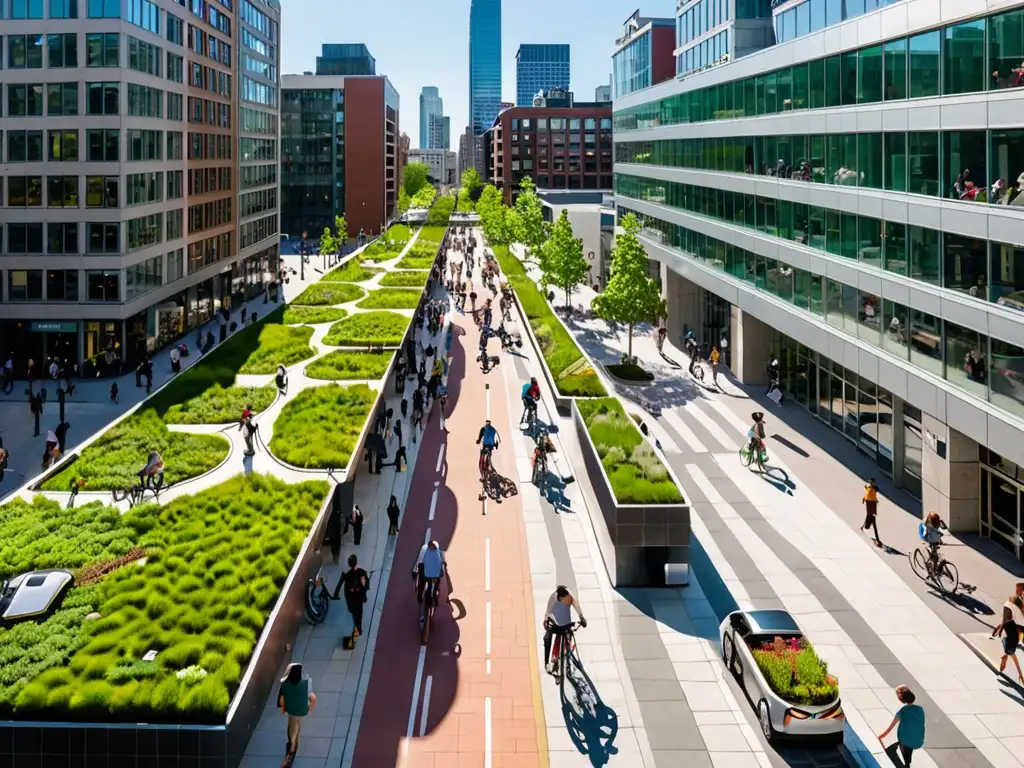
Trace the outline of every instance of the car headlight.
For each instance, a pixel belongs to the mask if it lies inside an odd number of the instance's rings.
[[[805,711],[794,708],[788,708],[785,713],[783,722],[784,726],[788,726],[792,721],[796,720],[800,721],[807,720],[832,720],[845,718],[845,714],[842,709],[841,702],[837,702],[834,706],[823,712],[816,714],[809,713]]]

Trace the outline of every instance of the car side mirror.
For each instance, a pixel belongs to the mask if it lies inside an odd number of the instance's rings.
[[[735,629],[740,630],[744,627],[744,623],[743,618],[741,614],[736,613],[730,616],[730,625]]]

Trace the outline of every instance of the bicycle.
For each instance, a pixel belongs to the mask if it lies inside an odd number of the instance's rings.
[[[159,473],[155,482],[151,485],[147,485],[142,482],[136,483],[126,489],[111,489],[111,496],[114,503],[116,503],[127,500],[130,508],[144,501],[147,490],[152,491],[154,500],[158,500],[160,491],[163,489],[163,472]]]
[[[424,598],[426,605],[423,616],[420,621],[421,639],[421,645],[426,646],[428,642],[433,615],[437,606],[440,578],[425,579],[426,583],[424,587]]]
[[[751,450],[749,446],[750,442],[749,440],[742,445],[739,451],[740,459],[742,465],[749,469],[751,465],[756,462],[759,470],[763,472],[768,457],[763,442],[759,440],[756,452]]]
[[[546,451],[538,447],[534,453],[533,465],[531,482],[537,486],[543,497],[546,487],[548,474],[547,459]]]
[[[589,685],[582,677],[582,663],[578,656],[575,638],[575,630],[582,625],[578,622],[571,622],[563,634],[555,635],[552,653],[555,660],[553,675],[563,698],[565,679],[570,678],[574,690],[577,706],[582,710],[586,710],[592,717],[596,717],[596,707],[597,703]],[[579,679],[573,671],[574,667],[580,675]]]
[[[931,581],[943,592],[951,595],[955,593],[959,585],[958,572],[954,564],[939,555],[937,547],[932,553],[926,546],[921,546],[914,550],[910,557],[912,568],[919,577],[926,581]]]
[[[484,446],[481,450],[478,465],[481,478],[481,482],[485,483],[491,476],[494,472],[492,461],[492,454],[495,446]]]
[[[525,425],[528,431],[532,434],[536,426],[537,420],[537,407],[535,403],[531,406],[524,406],[525,411],[523,417],[520,422],[521,425]]]
[[[314,625],[322,624],[325,620],[329,609],[331,598],[326,585],[326,579],[322,566],[313,578],[308,579],[305,602],[305,615],[308,622]]]

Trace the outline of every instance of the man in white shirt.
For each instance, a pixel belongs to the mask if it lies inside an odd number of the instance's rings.
[[[559,585],[550,597],[545,612],[544,624],[545,632],[543,641],[545,668],[550,675],[554,670],[554,665],[551,659],[551,653],[552,639],[554,635],[565,636],[572,622],[572,608],[576,611],[581,626],[586,627],[587,623],[578,602],[564,585]]]
[[[413,567],[413,576],[417,584],[417,601],[422,607],[425,588],[430,580],[438,581],[442,575],[447,574],[447,565],[444,553],[440,548],[437,541],[433,540],[422,546]],[[424,619],[423,610],[421,606],[421,623]],[[436,599],[438,586],[435,586],[435,603]]]

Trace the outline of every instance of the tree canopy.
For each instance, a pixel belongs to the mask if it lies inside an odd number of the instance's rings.
[[[461,187],[466,190],[470,196],[479,188],[483,186],[483,181],[478,172],[475,168],[467,168],[462,174],[460,181]]]
[[[507,245],[511,240],[511,235],[509,231],[509,217],[510,211],[503,204],[500,191],[492,185],[486,185],[483,189],[477,202],[476,209],[480,217],[485,237],[490,245]]]
[[[542,287],[546,290],[553,285],[565,292],[566,306],[571,306],[571,294],[574,289],[584,282],[587,276],[589,265],[583,253],[582,239],[574,237],[567,210],[563,209],[560,216],[552,226],[550,236],[543,245],[542,272]]]
[[[527,177],[520,182],[520,192],[516,200],[515,206],[516,216],[514,220],[514,229],[511,233],[516,241],[522,243],[532,254],[543,260],[543,245],[547,238],[547,228],[543,215],[543,207],[540,199],[536,192],[536,187],[531,178]]]
[[[335,228],[333,232],[330,227],[325,227],[323,232],[320,237],[320,254],[340,254],[348,238],[347,221],[343,215],[337,215],[335,218]]]
[[[418,162],[411,162],[405,166],[402,185],[407,195],[411,198],[415,196],[424,186],[428,185],[428,179],[430,168],[427,164]]]
[[[419,209],[428,208],[431,206],[436,196],[436,190],[431,184],[424,184],[412,197],[410,201],[410,207]]]

